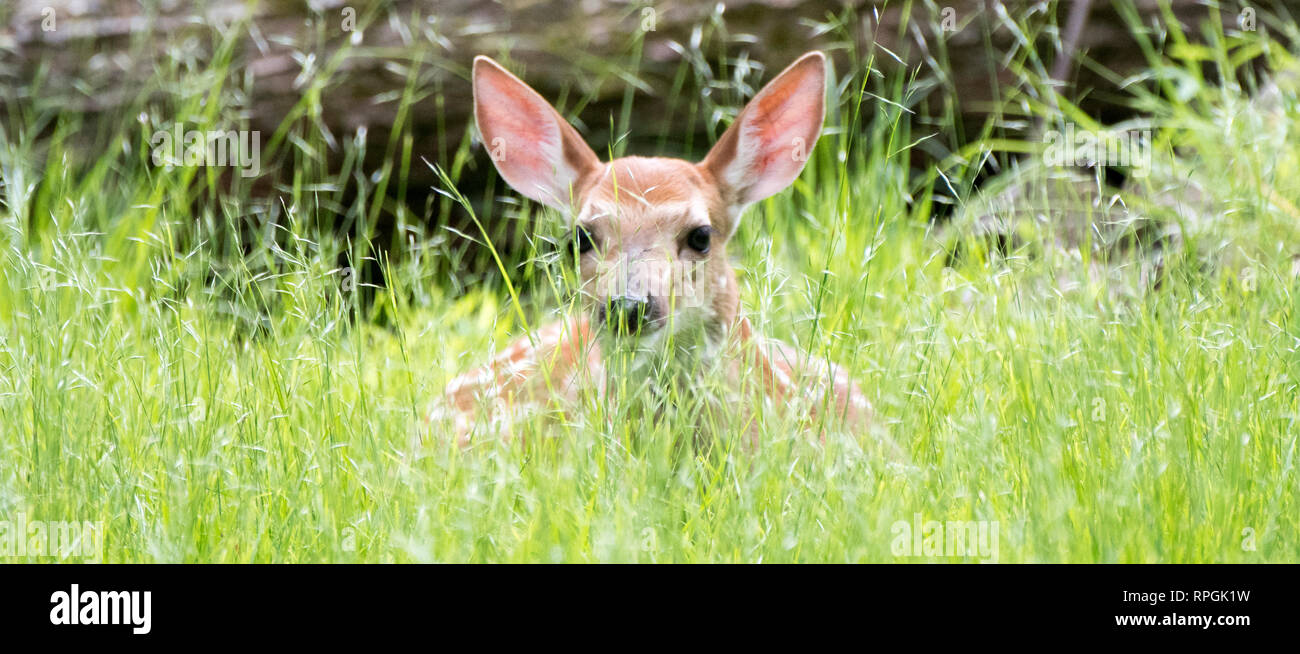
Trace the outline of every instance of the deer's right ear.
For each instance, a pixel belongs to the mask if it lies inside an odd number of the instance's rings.
[[[822,52],[813,51],[802,56],[763,88],[746,106],[701,163],[729,192],[733,205],[741,208],[775,194],[791,184],[799,174],[820,133],[823,123],[826,86],[826,61]]]
[[[474,61],[472,78],[475,116],[479,132],[495,166],[508,184],[518,192],[540,203],[563,211],[570,208],[582,180],[598,171],[601,164],[598,157],[569,123],[533,89],[488,57],[479,55]]]

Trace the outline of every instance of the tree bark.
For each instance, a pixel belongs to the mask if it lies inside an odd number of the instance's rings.
[[[805,50],[828,47],[841,77],[847,73],[849,44],[863,52],[873,40],[902,61],[878,49],[874,64],[885,73],[913,66],[943,81],[933,102],[948,94],[969,127],[981,125],[999,87],[1020,83],[1000,62],[1020,44],[1000,14],[1065,25],[1068,3],[1047,12],[1034,4],[968,0],[912,4],[912,16],[902,15],[903,2],[878,3],[867,0],[730,0],[720,3],[659,0],[652,3],[581,0],[483,0],[393,1],[361,32],[366,16],[357,14],[358,31],[345,31],[345,10],[366,8],[336,0],[268,0],[250,8],[241,0],[216,0],[200,4],[165,1],[152,13],[131,0],[48,0],[0,9],[0,115],[15,110],[81,112],[90,123],[128,119],[118,111],[144,92],[182,97],[187,89],[149,89],[153,71],[170,66],[202,72],[221,36],[241,29],[229,82],[251,129],[272,134],[299,100],[312,79],[340,48],[353,48],[322,92],[320,122],[337,141],[366,127],[368,171],[380,167],[408,77],[414,66],[418,99],[409,120],[414,157],[409,188],[434,185],[433,173],[418,158],[447,165],[469,126],[472,103],[467,73],[474,54],[497,56],[571,118],[598,151],[622,135],[611,134],[611,118],[617,124],[628,88],[634,88],[629,153],[698,156],[719,126],[716,110],[687,117],[668,103],[681,63],[702,42],[707,65],[715,66],[724,53],[734,65],[760,61],[766,68],[743,78],[752,90]],[[1121,94],[1106,80],[1092,73],[1078,74],[1082,54],[1123,77],[1144,66],[1130,31],[1110,3],[1093,2],[1080,29],[1073,64],[1059,72],[1089,96],[1084,108],[1107,120],[1124,115],[1127,109],[1110,101]],[[1174,13],[1190,32],[1210,12],[1199,0],[1169,0]],[[852,43],[817,27],[849,9],[858,14]],[[704,109],[736,109],[744,99],[720,86],[704,102]],[[1138,13],[1148,25],[1160,14],[1160,0],[1137,0]],[[1032,43],[1047,62],[1062,61],[1050,43]],[[735,71],[704,67],[699,77],[729,80]],[[679,98],[702,98],[704,91],[688,79]],[[716,7],[724,7],[725,37],[716,26]],[[935,70],[939,53],[946,50],[949,71]],[[634,81],[614,73],[619,69],[640,71]]]

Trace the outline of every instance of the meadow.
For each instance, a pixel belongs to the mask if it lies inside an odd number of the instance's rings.
[[[1115,187],[1096,166],[1044,166],[1039,135],[1007,137],[1001,125],[1040,123],[1045,130],[1102,126],[1052,90],[1031,50],[1006,62],[1035,93],[1009,92],[984,137],[924,169],[912,165],[911,152],[953,128],[951,113],[919,118],[921,101],[944,86],[911,73],[883,74],[886,52],[836,50],[832,24],[824,46],[855,63],[835,71],[825,132],[793,187],[751,209],[728,249],[740,274],[745,314],[763,331],[843,364],[873,400],[878,427],[903,449],[905,462],[888,462],[867,439],[807,439],[778,422],[762,426],[762,447],[692,448],[689,426],[676,421],[595,420],[521,441],[480,440],[464,450],[422,418],[447,381],[534,326],[571,308],[563,258],[553,255],[567,228],[562,217],[524,202],[498,182],[479,199],[457,190],[460,176],[489,165],[480,145],[465,140],[446,165],[390,142],[391,167],[360,170],[355,135],[333,135],[347,155],[341,168],[325,164],[329,137],[312,126],[333,62],[323,63],[281,132],[261,135],[271,189],[209,166],[151,162],[149,136],[178,122],[213,129],[239,125],[232,53],[247,31],[226,30],[207,61],[158,67],[155,88],[184,89],[161,107],[147,93],[86,148],[75,117],[37,108],[8,115],[0,133],[0,518],[103,523],[102,559],[111,562],[917,562],[981,560],[898,551],[898,523],[972,521],[998,526],[997,562],[1284,562],[1300,560],[1296,449],[1300,411],[1300,303],[1300,158],[1296,63],[1278,38],[1300,36],[1293,21],[1253,33],[1210,24],[1192,39],[1173,28],[1142,35],[1149,73],[1124,85],[1137,117],[1117,129],[1147,131],[1150,163]],[[415,166],[437,166],[442,181],[430,212],[390,200]],[[696,62],[682,62],[686,89],[702,67],[718,68],[707,32]],[[786,62],[769,62],[741,80],[754,89]],[[396,237],[375,237],[379,212],[397,214]],[[440,227],[438,217],[474,214],[465,230]],[[409,107],[416,84],[392,100]],[[591,143],[602,154],[621,145]]]

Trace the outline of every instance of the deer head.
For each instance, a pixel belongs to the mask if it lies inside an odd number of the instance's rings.
[[[667,335],[700,334],[713,343],[733,325],[738,312],[738,288],[725,251],[745,208],[786,188],[798,176],[822,128],[826,79],[824,54],[810,51],[784,70],[752,99],[700,163],[668,158],[623,157],[603,163],[577,132],[539,94],[491,59],[480,55],[474,60],[473,83],[476,120],[481,137],[503,179],[519,193],[563,213],[572,226],[572,241],[580,272],[582,299],[592,324],[606,334],[636,334],[642,347]]]

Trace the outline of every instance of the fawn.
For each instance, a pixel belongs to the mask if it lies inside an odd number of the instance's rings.
[[[786,188],[798,176],[822,128],[826,87],[826,56],[815,50],[805,54],[760,90],[699,164],[671,158],[622,157],[604,164],[570,124],[534,90],[487,56],[475,58],[472,77],[475,116],[481,137],[503,179],[522,195],[573,218],[573,257],[578,263],[583,314],[551,324],[510,345],[486,366],[453,379],[429,419],[448,421],[463,446],[480,425],[495,423],[508,436],[521,419],[555,414],[585,397],[604,398],[613,371],[608,363],[616,352],[634,351],[633,361],[667,361],[675,376],[687,380],[711,368],[736,387],[724,394],[720,415],[738,418],[741,430],[753,424],[750,413],[760,404],[810,424],[819,416],[835,416],[847,431],[860,435],[868,426],[871,405],[842,369],[781,343],[759,338],[739,311],[737,280],[725,252],[745,208]],[[620,370],[636,382],[646,377],[635,363]]]

